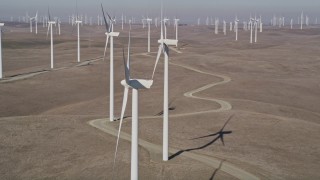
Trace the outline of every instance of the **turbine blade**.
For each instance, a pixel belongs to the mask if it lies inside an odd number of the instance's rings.
[[[163,48],[164,47],[163,49],[165,54],[169,57],[169,48],[164,42],[163,46],[164,44]]]
[[[208,135],[195,138],[191,139],[192,140],[202,139],[205,138],[215,136],[219,134],[219,132],[216,133]]]
[[[108,18],[112,21],[113,20],[109,14],[108,15],[108,11],[107,14]]]
[[[160,58],[162,49],[162,45],[160,43],[157,56],[156,61],[153,72],[151,80],[152,79],[153,80],[156,68]]]
[[[76,0],[76,13],[77,15],[76,20],[78,20],[78,4]]]
[[[104,10],[101,2],[101,6],[103,15],[106,28],[107,32],[111,32],[109,30],[109,24],[108,24],[106,19]]]
[[[51,24],[49,22],[47,33],[47,37],[48,39],[49,31]]]
[[[48,13],[49,21],[51,21],[51,17],[49,9],[49,6],[48,9]]]
[[[222,133],[220,139],[223,145],[224,147],[225,145],[224,141],[223,137],[224,137]]]
[[[77,24],[75,27],[74,25],[71,33],[71,35],[73,35],[76,28],[77,28]]]
[[[109,35],[107,35],[105,47],[104,53],[104,57],[103,60],[105,60],[105,56],[107,48],[109,37]]]
[[[125,54],[124,49],[123,50],[123,60],[125,71],[125,80],[128,85],[129,82],[129,71],[127,66]]]
[[[130,54],[131,38],[131,33],[129,30],[129,35],[128,50],[128,57],[127,61],[126,61],[124,53],[124,49],[123,51],[123,55],[125,70],[125,79],[128,85],[130,78]]]
[[[114,171],[116,161],[118,148],[120,137],[122,125],[123,120],[126,107],[128,97],[128,93],[129,91],[128,87],[125,87],[124,92],[122,107],[121,114],[120,122],[119,127],[117,138],[116,147],[114,156],[113,167],[113,173]]]
[[[232,118],[233,118],[234,114],[230,116],[221,129],[220,131],[221,133]]]

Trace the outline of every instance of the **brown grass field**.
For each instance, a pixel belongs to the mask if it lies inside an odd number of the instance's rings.
[[[139,179],[238,179],[234,175],[230,174],[223,164],[229,164],[250,174],[259,179],[320,179],[320,32],[319,27],[311,27],[304,30],[276,29],[269,27],[258,35],[258,44],[249,44],[249,32],[240,30],[239,41],[235,42],[235,33],[214,35],[214,29],[203,26],[180,26],[179,48],[172,47],[170,52],[169,81],[170,120],[170,147],[182,151],[177,154],[171,152],[172,158],[167,162],[161,162],[162,153],[150,151],[142,146],[139,150]],[[54,35],[54,45],[55,69],[50,71],[50,39],[46,37],[46,28],[39,27],[39,35],[29,33],[28,25],[5,24],[6,31],[3,35],[3,66],[5,79],[0,81],[0,179],[112,179],[112,169],[116,138],[87,124],[90,120],[108,118],[109,110],[109,48],[104,62],[101,58],[104,50],[105,38],[103,26],[81,26],[81,61],[92,60],[77,66],[76,57],[76,30],[72,34],[73,27],[62,24],[62,36]],[[162,117],[156,115],[162,111],[163,95],[163,58],[161,58],[155,77],[155,83],[151,89],[141,91],[139,95],[139,138],[157,145],[162,145]],[[147,29],[142,29],[141,25],[134,25],[132,32],[131,65],[132,78],[151,78],[158,48],[159,28],[152,27],[151,53],[147,53]],[[122,47],[127,51],[128,33],[128,26],[120,33],[120,37],[115,38],[115,114],[119,117],[124,89],[119,83],[124,77]],[[113,179],[130,179],[130,141],[121,140],[119,152]],[[230,78],[230,82],[219,84],[193,94],[201,99],[186,97],[184,93],[215,83],[222,81],[220,75]],[[219,166],[211,166],[196,159],[189,158],[188,153],[219,160]],[[224,144],[215,136],[199,139],[193,138],[216,134],[224,126]],[[131,119],[126,117],[122,131],[131,134]],[[221,105],[212,99],[222,100],[232,106],[231,110],[219,110]],[[174,38],[174,26],[168,26],[168,38]],[[131,116],[131,101],[129,97],[126,116]],[[108,123],[115,128],[119,126],[119,121]],[[122,30],[119,25],[114,29]]]

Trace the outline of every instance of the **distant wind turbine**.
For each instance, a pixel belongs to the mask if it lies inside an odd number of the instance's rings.
[[[150,53],[150,28],[152,20],[152,18],[151,20],[148,16],[146,20],[147,21],[148,27],[148,53]]]
[[[174,21],[174,25],[176,32],[176,39],[178,42],[178,33],[179,23],[180,19],[175,18]],[[176,48],[177,46],[179,44],[176,44]]]
[[[168,68],[169,60],[169,45],[174,45],[176,46],[178,42],[177,40],[168,39],[164,38],[163,31],[163,30],[165,26],[165,21],[163,20],[163,16],[162,5],[161,8],[161,33],[159,41],[158,39],[159,46],[156,63],[156,66],[158,62],[162,53],[164,53],[164,94],[163,115],[163,159],[164,161],[168,161],[168,149],[169,145],[168,134],[169,124],[168,111],[169,107],[168,103],[169,89],[169,78],[168,80],[169,72]],[[155,67],[153,72],[152,79],[153,79],[155,71]]]
[[[113,20],[107,12],[110,22],[110,27],[106,19],[105,13],[103,7],[101,3],[101,5],[102,11],[107,33],[105,33],[107,37],[106,36],[106,41],[104,53],[104,59],[105,57],[108,41],[110,36],[110,96],[109,117],[110,121],[114,121],[114,67],[113,45],[113,37],[118,37],[120,33],[118,32],[113,32],[114,18]]]
[[[258,21],[255,17],[254,21],[255,33],[255,43],[257,43],[257,35],[258,29],[257,31],[258,27]]]
[[[83,21],[79,20],[78,10],[78,6],[76,2],[76,17],[75,22],[77,25],[77,51],[78,49],[77,54],[77,62],[80,62],[80,24],[82,24],[82,22]]]
[[[37,30],[38,16],[38,11],[35,16],[30,18],[29,21],[30,19],[30,31],[32,34],[33,31],[33,29],[32,24],[34,20],[35,24],[36,33],[37,35]]]
[[[250,42],[252,45],[253,41],[253,20],[255,19],[251,18],[250,19],[249,23],[250,27]]]
[[[0,79],[4,78],[3,77],[2,60],[2,28],[4,25],[4,23],[0,23]]]
[[[227,32],[227,25],[225,20],[223,20],[223,32],[225,36]]]
[[[301,31],[303,28],[303,24],[304,20],[303,22],[304,18],[304,15],[302,10],[300,21],[301,27]]]
[[[49,24],[48,26],[47,37],[49,33],[49,29],[50,30],[51,42],[51,69],[55,68],[54,67],[54,63],[53,65],[54,62],[53,55],[53,38],[52,25],[56,24],[56,22],[51,20],[51,17],[50,12],[48,7],[48,15],[49,19],[48,24]]]
[[[237,16],[236,16],[234,24],[234,30],[236,34],[236,41],[238,41],[238,24],[239,20],[238,20]]]

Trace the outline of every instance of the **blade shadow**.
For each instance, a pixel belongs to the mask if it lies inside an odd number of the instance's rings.
[[[189,152],[191,151],[203,149],[211,145],[216,142],[216,141],[220,139],[221,143],[222,141],[223,146],[225,145],[224,140],[224,135],[233,133],[231,132],[233,131],[224,131],[224,129],[229,122],[233,117],[235,115],[233,115],[229,117],[229,118],[225,123],[221,129],[217,132],[209,135],[199,137],[191,139],[189,140],[195,140],[205,138],[217,136],[209,142],[199,147],[186,149],[185,150],[181,150],[170,156],[169,159],[170,160],[180,155],[185,152]]]
[[[123,119],[131,118],[133,116],[124,116]],[[116,117],[114,121],[120,121],[121,117],[118,117],[117,119]]]
[[[220,163],[218,168],[216,169],[215,170],[209,180],[213,180],[217,173],[221,168],[225,160],[222,160]]]
[[[169,103],[168,107],[169,106],[168,110],[171,111],[175,110],[177,108],[174,106],[172,106],[172,104],[175,100],[177,98],[175,98]],[[163,114],[163,110],[158,113],[154,115],[156,116],[162,116]]]

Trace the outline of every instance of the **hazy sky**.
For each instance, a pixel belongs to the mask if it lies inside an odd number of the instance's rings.
[[[195,19],[198,17],[214,16],[227,17],[225,18],[232,17],[236,14],[241,17],[242,16],[247,17],[250,13],[255,14],[255,13],[267,16],[274,14],[281,14],[285,16],[297,16],[302,10],[311,17],[320,17],[320,0],[163,0],[166,14],[169,16],[178,16],[182,19]],[[151,0],[78,0],[78,7],[79,13],[87,14],[96,17],[100,11],[100,3],[102,2],[107,11],[118,16],[123,12],[129,16],[136,16],[140,17],[143,15],[158,16],[160,12],[160,7],[161,1]],[[65,17],[75,12],[76,6],[76,0],[0,0],[0,19],[7,19],[12,16],[16,17],[24,15],[27,11],[30,14],[34,14],[38,9],[40,14],[45,14],[49,5],[53,16]]]

